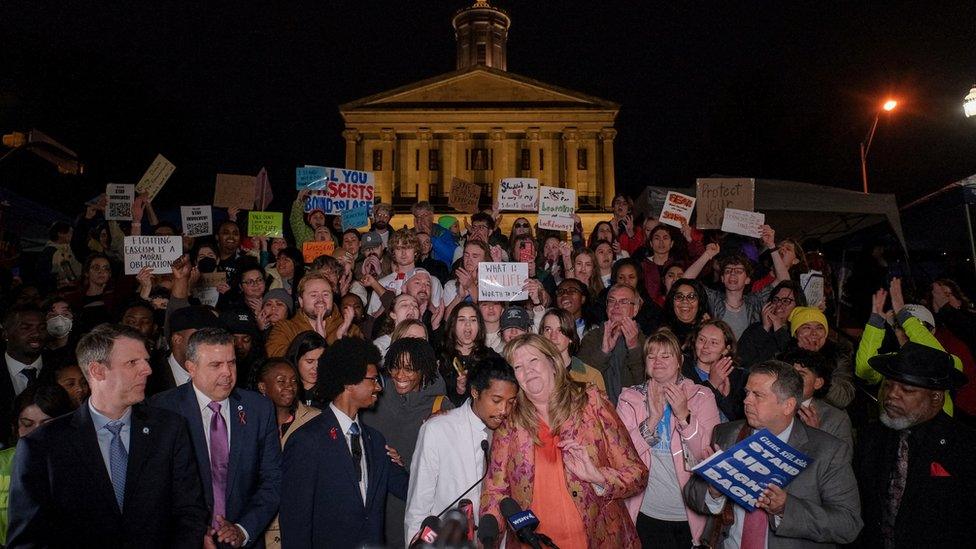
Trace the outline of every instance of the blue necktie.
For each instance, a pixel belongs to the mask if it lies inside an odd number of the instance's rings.
[[[348,432],[350,436],[351,446],[351,454],[354,462],[354,466],[357,474],[357,481],[361,481],[363,477],[362,466],[362,462],[361,462],[363,454],[360,435],[361,435],[361,431],[357,423],[353,422]]]
[[[111,479],[120,512],[122,511],[123,505],[127,466],[127,453],[121,437],[120,432],[124,425],[121,421],[116,421],[105,424],[105,428],[111,432],[113,437],[111,441],[109,454],[110,460]]]

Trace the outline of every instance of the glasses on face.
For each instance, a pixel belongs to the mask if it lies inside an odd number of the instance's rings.
[[[242,284],[249,286],[260,285],[263,281],[260,278],[256,279],[242,280]]]
[[[770,303],[774,305],[789,305],[795,303],[794,299],[790,297],[786,297],[782,298],[778,297],[774,297],[770,299]]]
[[[607,298],[607,304],[608,308],[614,307],[619,305],[620,306],[632,306],[636,304],[636,302],[632,300],[624,299],[619,300],[612,298]]]
[[[569,295],[574,293],[578,293],[582,294],[579,289],[575,288],[561,288],[556,290],[556,296],[562,296]]]
[[[727,268],[723,271],[723,275],[743,275],[747,271],[742,267],[730,267],[732,268]]]
[[[690,293],[686,294],[682,293],[676,293],[674,297],[674,302],[689,302],[698,301],[698,295],[695,293]]]
[[[518,222],[514,224],[514,227],[519,228],[526,228],[530,227],[530,224],[526,222]]]
[[[374,384],[382,389],[384,385],[383,378],[379,375],[375,376],[365,376],[362,381],[368,381]]]

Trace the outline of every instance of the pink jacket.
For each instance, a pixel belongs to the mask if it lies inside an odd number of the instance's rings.
[[[672,421],[671,451],[678,480],[682,488],[694,474],[685,469],[681,441],[684,440],[696,460],[701,460],[704,449],[710,444],[713,428],[720,423],[719,411],[712,393],[707,387],[697,384],[687,379],[682,379],[679,383],[688,399],[688,404],[691,420],[687,427],[680,429],[677,421]],[[632,441],[643,463],[650,468],[651,449],[640,433],[639,426],[648,416],[646,398],[637,388],[627,387],[621,392],[618,403],[617,412],[629,432]],[[707,518],[692,511],[685,506],[693,541],[697,544],[705,526]],[[627,499],[626,504],[632,520],[636,521],[645,493],[641,492]]]

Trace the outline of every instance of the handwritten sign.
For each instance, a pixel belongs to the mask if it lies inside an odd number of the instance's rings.
[[[823,273],[815,270],[808,271],[810,272],[800,274],[800,284],[806,298],[808,306],[815,307],[819,306],[824,301],[824,289],[825,279]]]
[[[215,192],[213,206],[227,208],[237,208],[241,210],[250,210],[253,206],[255,193],[256,177],[249,175],[216,174]]]
[[[761,228],[765,221],[765,217],[763,213],[727,208],[724,213],[721,230],[725,232],[744,235],[756,238],[761,238]]]
[[[214,287],[197,287],[192,290],[191,295],[199,301],[201,305],[212,307],[216,307],[219,300],[220,294],[218,290]]]
[[[561,231],[573,231],[575,222],[573,217],[576,209],[576,190],[570,189],[543,186],[540,190],[538,228]]]
[[[746,510],[754,511],[760,495],[769,483],[785,487],[804,470],[808,467],[813,460],[771,434],[766,428],[725,450],[714,454],[694,467],[693,471]]]
[[[694,209],[696,199],[678,192],[669,191],[667,195],[659,217],[661,223],[679,228],[684,224],[689,224],[691,215]]]
[[[213,226],[212,207],[209,205],[201,205],[199,206],[181,206],[181,213],[183,232],[184,235],[193,237],[209,235],[213,233]]]
[[[479,211],[478,204],[481,193],[481,186],[476,184],[471,183],[459,178],[453,178],[450,189],[449,200],[449,206],[459,211],[473,214]]]
[[[256,175],[255,192],[255,198],[254,202],[256,210],[266,210],[273,199],[273,193],[270,184],[266,168],[262,167],[257,176]]]
[[[215,288],[222,284],[226,284],[228,281],[226,272],[213,272],[209,273],[201,273],[200,281],[199,281],[197,286]]]
[[[342,211],[341,216],[342,230],[357,229],[368,224],[368,208],[364,207],[359,207]]]
[[[317,258],[323,255],[331,255],[335,248],[335,241],[310,241],[304,243],[302,251],[304,257],[305,263],[310,264]]]
[[[250,211],[248,214],[248,225],[247,236],[262,236],[270,238],[281,238],[284,236],[283,229],[283,214],[280,212],[262,212]]]
[[[699,229],[717,229],[721,227],[724,213],[728,208],[747,211],[754,211],[755,180],[739,178],[728,179],[720,178],[703,178],[697,180],[697,199],[698,211],[696,224]]]
[[[107,200],[105,212],[105,220],[128,221],[133,221],[132,208],[135,196],[135,186],[130,184],[108,184],[106,187],[106,194]]]
[[[505,262],[480,262],[478,266],[478,301],[515,301],[528,299],[528,292],[523,290],[523,286],[528,279],[528,267],[527,263]]]
[[[313,166],[296,167],[296,186],[298,190],[311,190],[303,205],[306,213],[315,210],[320,210],[326,214],[333,214],[359,207],[366,207],[370,216],[375,194],[375,178],[372,172]]]
[[[151,268],[153,274],[167,274],[172,272],[171,263],[183,256],[182,236],[125,236],[123,245],[125,269],[125,274],[138,274],[142,268],[147,267]]]
[[[538,207],[539,193],[539,184],[538,179],[530,178],[505,178],[500,181],[498,197],[498,207],[499,211],[537,211]]]
[[[175,166],[159,153],[135,187],[138,193],[147,193],[149,201],[153,200],[170,177],[175,169]]]

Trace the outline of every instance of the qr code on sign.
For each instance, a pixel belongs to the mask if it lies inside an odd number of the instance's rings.
[[[131,204],[124,202],[113,202],[109,201],[107,205],[108,212],[107,213],[106,219],[113,220],[131,220],[132,218]]]
[[[211,233],[209,223],[205,222],[201,222],[197,223],[188,223],[184,231],[187,236],[196,236],[207,235]]]

